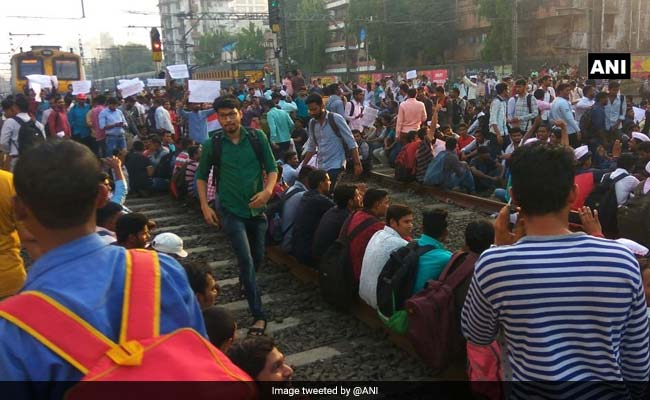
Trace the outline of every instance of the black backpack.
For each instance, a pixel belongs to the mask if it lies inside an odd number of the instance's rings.
[[[377,310],[386,318],[390,318],[396,311],[403,310],[407,299],[411,297],[413,293],[413,289],[417,275],[420,257],[436,247],[431,245],[420,246],[417,241],[412,241],[405,246],[392,252],[388,260],[384,266],[379,276],[377,284]]]
[[[452,101],[452,123],[455,125],[461,124],[463,116],[463,112],[461,107],[457,100],[453,100],[455,101]]]
[[[369,227],[378,221],[375,217],[370,217],[362,222],[348,235],[347,232],[350,222],[355,214],[354,212],[348,218],[341,229],[340,235],[334,243],[328,248],[320,259],[319,266],[319,283],[322,295],[325,301],[337,308],[343,310],[348,309],[358,294],[358,289],[349,259],[349,245],[352,240],[365,229]]]
[[[593,106],[592,106],[583,113],[579,121],[579,126],[581,133],[582,134],[584,138],[588,138],[590,136],[592,124],[592,120]]]
[[[289,225],[286,230],[282,230],[283,205],[291,198],[296,195],[305,191],[303,188],[297,188],[288,193],[285,192],[280,198],[276,198],[268,202],[266,213],[269,217],[268,230],[268,236],[267,245],[273,245],[281,243],[284,236],[292,229],[294,224]]]
[[[20,126],[18,133],[17,147],[19,156],[23,154],[30,149],[45,142],[45,138],[42,131],[37,126],[35,121],[31,119],[26,122],[19,117],[12,117]]]
[[[616,195],[615,184],[630,175],[624,173],[611,180],[611,173],[604,176],[602,182],[595,187],[586,199],[584,204],[594,210],[598,210],[598,215],[604,235],[609,238],[613,238],[618,236],[617,212],[618,208],[618,204]]]
[[[146,117],[147,123],[149,130],[150,133],[154,133],[158,131],[156,124],[155,115],[156,111],[158,107],[151,107],[147,112]]]
[[[650,246],[650,193],[644,194],[643,190],[645,183],[643,180],[634,190],[634,196],[629,199],[624,205],[618,208],[617,213],[617,220],[620,236],[637,242],[647,247]]]
[[[188,190],[188,186],[185,178],[187,167],[187,163],[184,163],[183,165],[176,169],[172,176],[171,181],[170,191],[173,197],[177,200],[183,200],[187,196]]]
[[[220,177],[220,173],[222,150],[223,149],[222,142],[224,134],[223,129],[217,130],[212,138],[213,155],[212,166],[214,167],[213,176],[213,182],[216,189],[218,185]],[[260,166],[261,170],[265,173],[264,160],[264,155],[261,143],[259,137],[256,135],[260,134],[254,129],[249,130],[243,127],[240,128],[242,133],[247,133],[249,137],[249,140]]]
[[[173,164],[175,153],[169,152],[162,157],[157,167],[154,175],[155,177],[167,180],[171,180],[172,176],[173,168]]]

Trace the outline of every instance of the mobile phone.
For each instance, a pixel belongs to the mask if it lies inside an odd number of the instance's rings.
[[[571,210],[569,214],[569,223],[571,224],[582,225],[582,220],[581,222],[580,216],[578,212]]]

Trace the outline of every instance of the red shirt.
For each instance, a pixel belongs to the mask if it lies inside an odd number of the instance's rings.
[[[416,156],[417,150],[421,142],[419,138],[412,142],[407,144],[401,151],[404,151],[406,155],[405,165],[411,169],[415,175],[416,163]]]
[[[68,120],[66,111],[61,111],[53,110],[50,114],[48,118],[48,124],[50,135],[50,137],[56,137],[56,134],[61,131],[65,133],[65,137],[71,137],[71,129]]]
[[[461,135],[457,140],[457,152],[460,157],[460,150],[461,150],[475,140],[473,136],[468,135],[465,139]]]
[[[360,278],[362,263],[366,248],[371,237],[378,231],[383,229],[385,225],[383,221],[377,220],[378,221],[366,228],[350,241],[349,250],[349,259],[356,282],[358,282]],[[359,211],[354,214],[348,226],[347,235],[358,226],[358,225],[370,217],[377,218],[372,215],[364,211]]]

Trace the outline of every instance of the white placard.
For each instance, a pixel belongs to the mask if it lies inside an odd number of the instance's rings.
[[[190,93],[189,98],[189,102],[194,103],[212,103],[216,98],[220,96],[221,85],[220,81],[189,80],[188,83],[188,89]]]
[[[72,84],[73,90],[72,95],[85,94],[90,93],[92,84],[91,81],[85,80],[81,81],[73,81]]]
[[[178,65],[173,65],[167,66],[167,70],[169,74],[172,79],[182,79],[189,78],[189,73],[188,68],[186,64],[180,64]]]
[[[363,116],[360,121],[363,126],[370,127],[374,126],[378,113],[378,110],[373,108],[367,107],[365,107],[363,111]]]
[[[30,82],[30,86],[33,91],[34,91],[35,95],[35,101],[40,103],[42,100],[40,96],[41,89],[41,85],[38,83],[34,82]]]
[[[415,70],[411,70],[406,73],[406,79],[415,79],[417,76],[417,71]]]
[[[147,86],[150,87],[165,87],[166,85],[166,80],[164,79],[147,79]]]
[[[118,88],[121,92],[122,97],[124,98],[141,93],[144,89],[144,84],[140,81],[136,82],[125,83],[125,86],[122,87],[118,86]]]
[[[141,82],[139,78],[136,78],[128,80],[121,79],[123,80],[119,80],[119,85],[118,83],[117,89],[121,90],[126,87],[136,84],[142,84],[143,86],[142,80]]]
[[[33,83],[37,83],[38,84],[43,88],[48,89],[53,87],[51,77],[47,75],[42,75],[34,74],[32,75],[27,75],[26,78],[28,79],[30,87],[31,88]]]
[[[634,113],[634,119],[636,123],[638,123],[645,119],[645,110],[637,107],[633,107]],[[648,121],[645,122],[648,123]]]

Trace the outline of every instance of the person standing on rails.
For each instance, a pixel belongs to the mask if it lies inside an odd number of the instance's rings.
[[[22,125],[15,119],[20,119],[25,124],[31,121],[41,133],[45,141],[45,128],[41,123],[32,119],[28,112],[29,106],[29,101],[26,96],[22,94],[17,94],[11,107],[11,111],[5,110],[6,119],[3,124],[0,133],[0,149],[9,156],[9,168],[12,172],[20,154],[27,149],[19,149],[19,132]],[[3,101],[3,104],[8,104]]]
[[[106,155],[113,155],[113,150],[117,148],[122,149],[126,149],[125,129],[128,125],[128,123],[122,112],[117,108],[118,104],[117,98],[112,97],[107,100],[107,107],[99,115],[99,128],[105,131],[105,143]]]
[[[346,152],[349,152],[354,164],[354,176],[360,176],[363,170],[358,150],[358,146],[346,121],[341,115],[325,110],[322,97],[316,92],[307,97],[306,101],[312,120],[309,121],[308,138],[306,145],[306,151],[303,161],[303,165],[308,165],[311,159],[315,155],[317,150],[318,168],[326,170],[330,178],[333,191],[337,181],[346,164]]]
[[[537,384],[531,381],[555,382],[572,380],[589,381],[619,381],[618,390],[636,392],[633,382],[647,383],[650,376],[649,340],[650,336],[643,285],[638,262],[628,249],[614,241],[590,236],[582,232],[571,232],[569,228],[569,211],[577,196],[577,187],[574,182],[575,157],[570,148],[539,143],[519,147],[511,157],[512,201],[521,208],[514,233],[510,231],[510,207],[504,205],[495,222],[495,247],[484,252],[477,262],[462,314],[462,331],[468,341],[480,345],[489,345],[496,337],[500,328],[504,331],[514,381],[527,381],[526,387],[513,386],[513,396],[530,398]],[[591,387],[589,398],[642,398],[633,396],[601,392],[613,389],[601,384]],[[516,392],[518,387],[526,391],[525,395]],[[565,398],[583,398],[575,395]]]
[[[240,277],[254,322],[248,332],[252,335],[264,335],[266,326],[266,317],[262,309],[261,294],[256,282],[256,270],[264,262],[265,236],[268,223],[263,209],[271,196],[278,177],[277,168],[270,145],[266,136],[262,131],[244,128],[241,124],[242,114],[240,102],[232,96],[223,96],[215,100],[213,107],[217,113],[223,129],[216,132],[213,138],[203,144],[199,167],[196,173],[198,194],[204,219],[209,224],[219,228],[223,227],[225,233],[229,238],[238,260],[240,271]],[[211,167],[213,167],[218,193],[215,210],[208,205],[207,186]]]
[[[399,138],[402,134],[405,134],[411,131],[416,131],[420,128],[421,124],[427,120],[427,115],[425,105],[416,99],[417,90],[413,88],[409,88],[407,91],[407,99],[399,105],[396,128],[397,137]]]

